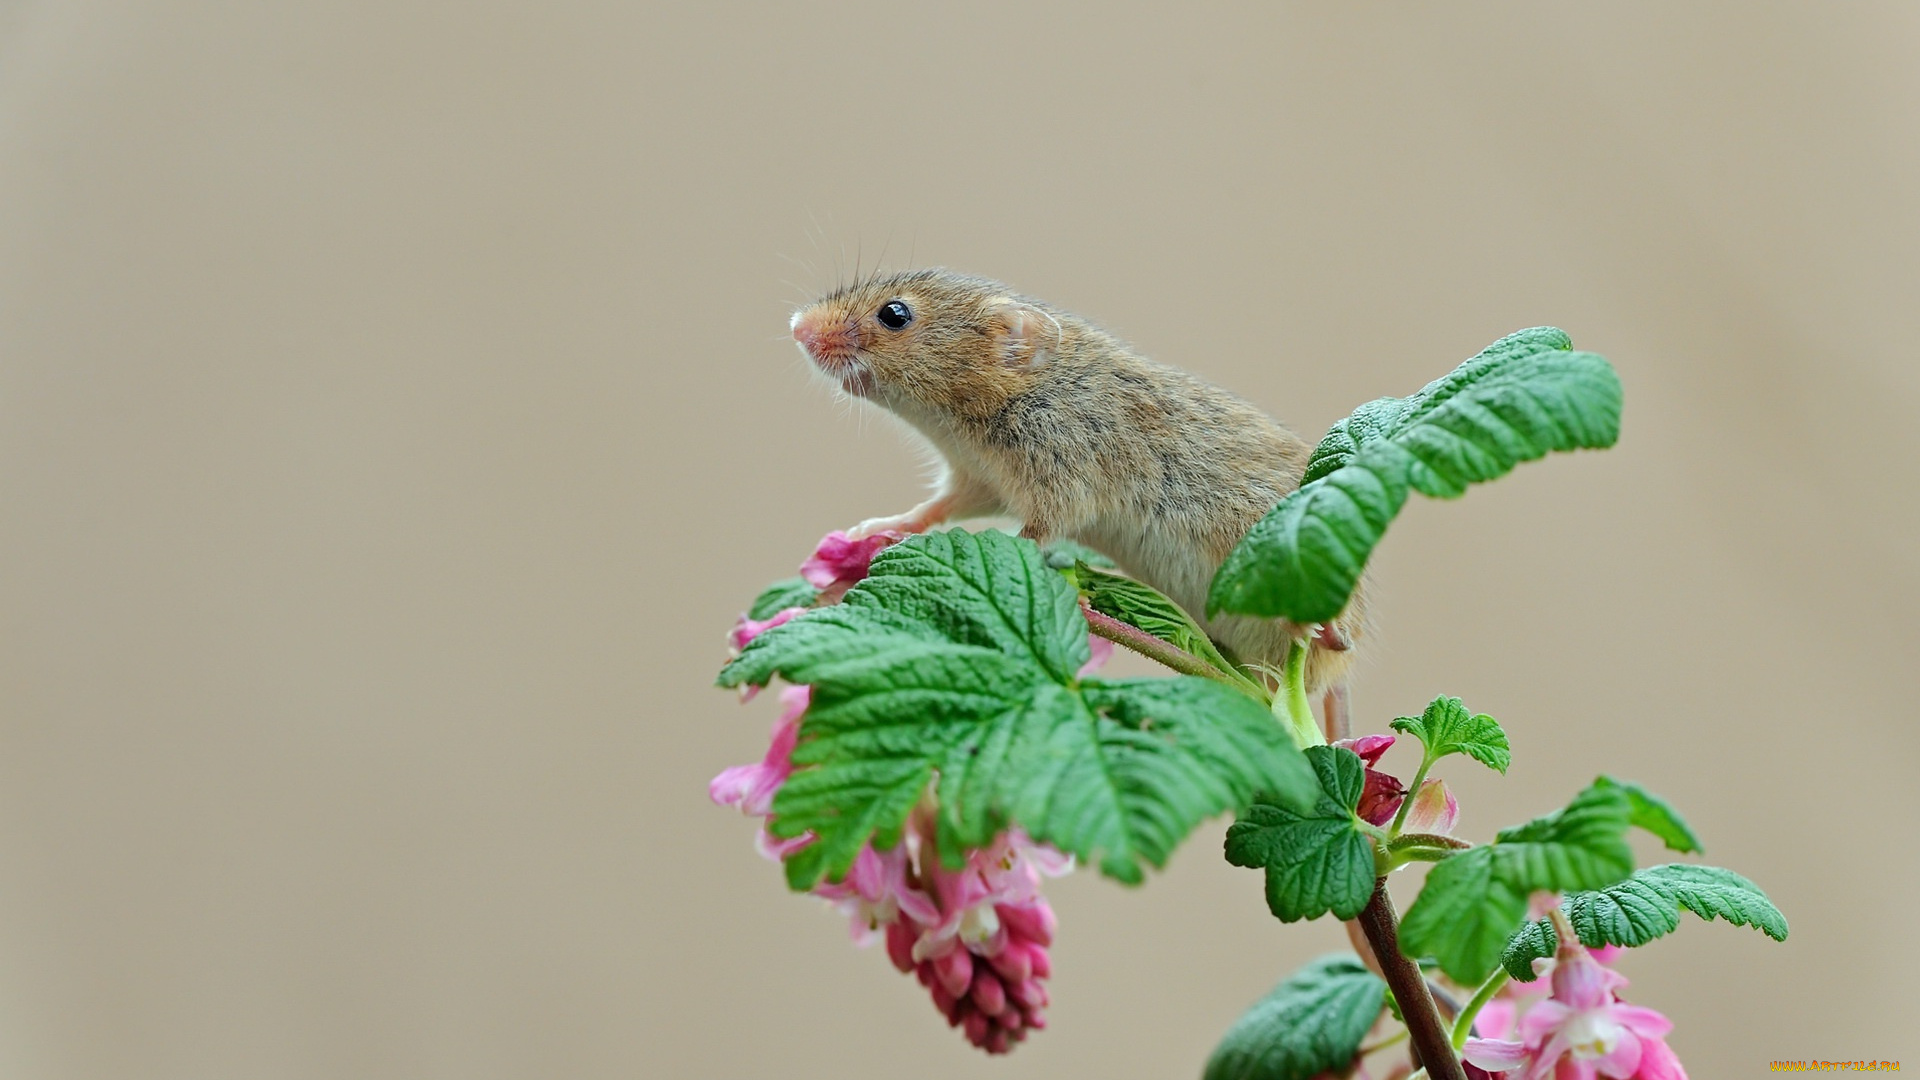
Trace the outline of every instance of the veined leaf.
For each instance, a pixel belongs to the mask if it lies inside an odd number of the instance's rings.
[[[908,538],[875,556],[869,575],[837,605],[814,609],[757,637],[720,673],[721,686],[764,685],[776,676],[814,687],[793,757],[796,768],[775,797],[770,828],[784,838],[811,831],[818,839],[786,860],[790,886],[799,889],[842,876],[864,843],[890,846],[931,783],[939,801],[942,851],[983,846],[1009,822],[1129,883],[1142,879],[1142,865],[1159,866],[1198,822],[1270,792],[1309,808],[1319,792],[1313,772],[1290,738],[1252,698],[1202,678],[1079,680],[1075,674],[1088,658],[1087,627],[1072,587],[1044,563],[1035,544],[1000,533],[955,531]]]
[[[1210,1056],[1203,1080],[1304,1080],[1337,1072],[1352,1063],[1366,1034],[1384,1008],[1385,984],[1350,953],[1318,958],[1290,976],[1237,1020]]]
[[[1101,570],[1080,562],[1062,572],[1086,599],[1092,609],[1136,628],[1191,654],[1233,678],[1252,685],[1248,675],[1227,658],[1194,619],[1175,602],[1144,583],[1117,573]]]
[[[1376,399],[1333,427],[1311,456],[1300,489],[1285,498],[1251,530],[1226,560],[1209,589],[1208,614],[1225,611],[1311,623],[1331,621],[1344,609],[1373,550],[1412,489],[1430,497],[1451,498],[1552,451],[1607,447],[1617,439],[1622,391],[1612,367],[1599,355],[1573,351],[1565,333],[1553,328],[1535,328],[1507,336],[1408,399]]]
[[[1667,864],[1641,869],[1627,879],[1596,890],[1575,892],[1564,898],[1562,907],[1577,937],[1584,945],[1638,947],[1678,929],[1682,908],[1708,921],[1719,918],[1737,926],[1750,924],[1775,940],[1785,940],[1789,932],[1785,917],[1753,882],[1729,870],[1692,864]],[[1532,961],[1555,953],[1559,941],[1550,921],[1540,920],[1523,926],[1508,943],[1501,962],[1511,976],[1524,982],[1534,979]]]
[[[1511,762],[1510,748],[1504,731],[1492,717],[1485,714],[1470,714],[1458,697],[1438,697],[1429,705],[1420,718],[1400,717],[1390,723],[1394,730],[1412,734],[1424,744],[1429,763],[1449,754],[1462,753],[1503,774]]]
[[[1224,611],[1272,617],[1284,615],[1298,622],[1329,622],[1343,611],[1375,545],[1404,504],[1408,494],[1409,458],[1395,466],[1342,468],[1290,494],[1256,524],[1228,556],[1209,587],[1208,616]],[[1383,458],[1405,458],[1390,442],[1381,442]]]
[[[1342,920],[1354,918],[1370,899],[1376,882],[1372,844],[1356,829],[1354,812],[1364,787],[1364,765],[1350,749],[1314,745],[1305,751],[1318,777],[1322,794],[1308,815],[1267,801],[1256,801],[1229,827],[1225,844],[1226,859],[1235,866],[1265,869],[1268,906],[1275,917],[1287,922],[1318,917],[1330,912]]]
[[[1558,944],[1557,933],[1550,921],[1544,919],[1524,923],[1509,941],[1502,954],[1500,963],[1512,979],[1519,981],[1532,981],[1537,977],[1532,968],[1533,961],[1538,958],[1552,956],[1557,952]]]
[[[1556,892],[1604,887],[1632,872],[1632,855],[1623,835],[1628,826],[1629,810],[1626,796],[1618,788],[1596,784],[1580,792],[1566,808],[1498,834],[1495,843],[1451,856],[1435,866],[1400,927],[1401,944],[1408,956],[1433,956],[1447,975],[1463,985],[1477,985],[1501,961],[1508,942],[1525,921],[1528,895],[1537,889]]]

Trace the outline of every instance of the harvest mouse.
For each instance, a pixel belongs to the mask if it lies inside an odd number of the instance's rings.
[[[1023,521],[1022,535],[1042,543],[1063,537],[1093,547],[1200,618],[1214,571],[1253,525],[1298,485],[1312,447],[1259,409],[1180,370],[1149,360],[1101,328],[994,281],[935,268],[880,275],[840,288],[793,315],[791,333],[816,366],[846,393],[883,407],[912,425],[937,450],[942,463],[931,498],[903,514],[861,522],[856,537],[886,530],[919,532],[950,520],[1004,514]],[[1208,633],[1246,661],[1279,668],[1296,636],[1313,639],[1306,670],[1309,691],[1328,690],[1327,712],[1344,705],[1343,676],[1365,627],[1364,594],[1359,594],[1332,626],[1306,629],[1280,620],[1225,615],[1201,621]]]

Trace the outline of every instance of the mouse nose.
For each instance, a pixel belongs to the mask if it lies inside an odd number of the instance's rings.
[[[790,323],[793,337],[814,360],[819,361],[831,356],[850,351],[851,342],[848,328],[835,322],[820,312],[799,312],[794,315]]]

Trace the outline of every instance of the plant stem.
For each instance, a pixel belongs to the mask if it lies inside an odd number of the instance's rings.
[[[1246,680],[1239,680],[1195,655],[1122,621],[1094,610],[1082,600],[1081,608],[1094,634],[1123,646],[1181,673],[1214,679],[1252,696],[1253,682]]]
[[[1409,845],[1394,848],[1389,854],[1385,865],[1389,872],[1412,862],[1438,862],[1458,853],[1460,849],[1448,846],[1428,845]]]
[[[1416,963],[1401,952],[1397,937],[1397,919],[1387,889],[1387,878],[1377,878],[1374,892],[1358,919],[1404,1018],[1419,1063],[1434,1080],[1467,1080],[1423,975]]]
[[[1452,1035],[1452,1045],[1456,1050],[1462,1047],[1473,1030],[1473,1020],[1477,1014],[1509,980],[1508,972],[1502,967],[1497,969],[1477,991],[1469,1003],[1456,1017]]]
[[[1397,837],[1407,817],[1422,784],[1434,761],[1431,751],[1423,754],[1423,760],[1406,791],[1399,808],[1389,827],[1389,835]]]
[[[1296,741],[1302,748],[1325,744],[1326,739],[1313,717],[1305,686],[1305,665],[1310,644],[1307,640],[1297,639],[1291,642],[1285,662],[1282,684],[1276,692],[1275,704],[1283,707]]]

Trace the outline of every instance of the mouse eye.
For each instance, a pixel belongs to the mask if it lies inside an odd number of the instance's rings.
[[[876,313],[877,320],[885,327],[895,330],[902,329],[911,322],[914,316],[912,310],[903,302],[896,299],[883,304]]]

